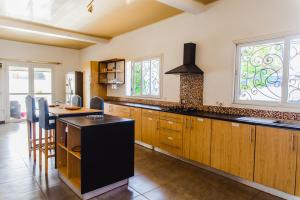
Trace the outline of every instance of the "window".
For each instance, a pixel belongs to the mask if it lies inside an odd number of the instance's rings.
[[[299,39],[295,38],[282,38],[276,40],[244,44],[239,44],[237,48],[236,75],[235,102],[239,103],[258,104],[270,103],[279,105],[300,103],[300,36]]]
[[[160,77],[161,59],[160,57],[156,57],[154,58],[150,58],[139,60],[132,61],[128,61],[126,64],[126,71],[127,87],[126,92],[127,96],[151,97],[156,97],[156,98],[160,97],[161,93],[160,84]]]

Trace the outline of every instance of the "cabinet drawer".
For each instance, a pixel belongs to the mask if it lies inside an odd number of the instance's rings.
[[[166,130],[160,130],[159,137],[159,146],[160,148],[169,152],[177,155],[182,156],[182,144],[183,142],[182,137],[182,133],[164,129]]]
[[[160,119],[169,120],[171,121],[182,122],[184,121],[184,116],[182,115],[171,113],[164,112],[160,112]]]
[[[160,120],[159,124],[159,128],[161,129],[165,129],[174,131],[178,132],[182,132],[183,126],[183,124],[172,120],[173,121],[169,120]]]
[[[159,111],[155,111],[146,109],[142,109],[142,116],[155,118],[159,118]]]

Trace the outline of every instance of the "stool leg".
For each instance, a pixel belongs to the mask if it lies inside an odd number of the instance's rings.
[[[39,128],[39,166],[41,171],[42,167],[42,147],[43,149],[42,142],[42,128]]]
[[[28,145],[29,157],[31,157],[31,125],[30,121],[27,121],[27,127],[28,141]]]
[[[33,132],[32,136],[33,148],[34,162],[36,161],[36,123],[32,123],[32,131],[33,129],[32,134]]]
[[[48,136],[49,131],[47,130],[45,130],[45,173],[47,176],[48,172],[48,141],[49,137],[48,139],[49,134]]]

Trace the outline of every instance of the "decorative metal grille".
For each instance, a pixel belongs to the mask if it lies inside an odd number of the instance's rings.
[[[239,99],[242,100],[271,101],[281,101],[281,90],[282,80],[283,64],[284,46],[284,42],[278,42],[276,43],[265,44],[241,47],[240,52],[240,80],[239,84],[240,94]]]

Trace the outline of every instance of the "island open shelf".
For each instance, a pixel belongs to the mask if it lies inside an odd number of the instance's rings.
[[[128,178],[134,175],[134,121],[129,119],[124,119],[117,117],[105,115],[103,119],[92,119],[84,116],[78,117],[61,118],[57,120],[56,129],[56,159],[58,172],[59,176],[77,195],[83,199],[88,199],[125,184],[128,184]]]

